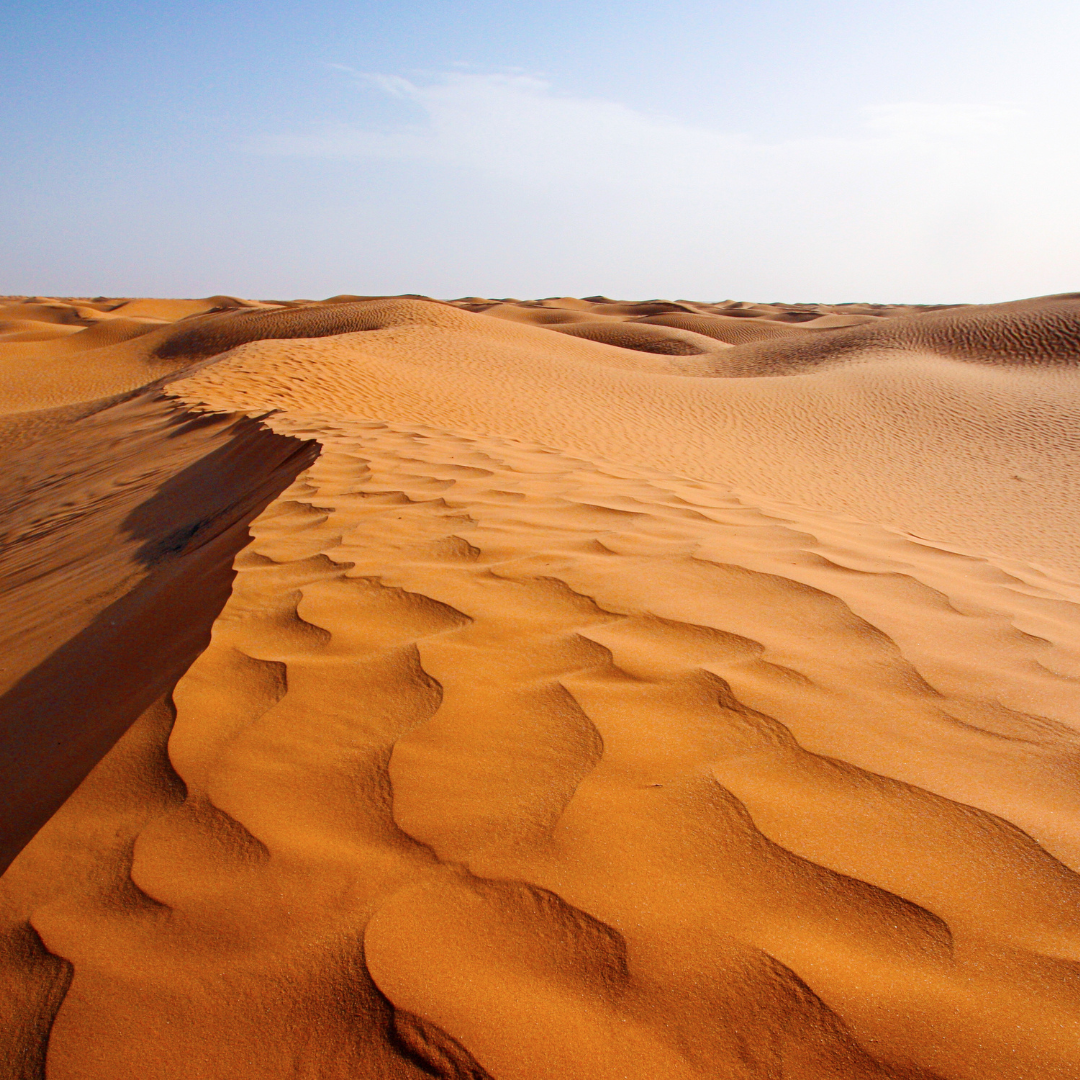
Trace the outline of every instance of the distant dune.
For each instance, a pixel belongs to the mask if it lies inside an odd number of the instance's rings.
[[[1080,1070],[1080,293],[988,306],[899,306],[339,296],[323,301],[0,298],[0,563],[4,579],[0,713],[0,1001],[0,1080],[234,1079],[537,1080],[1077,1080]]]

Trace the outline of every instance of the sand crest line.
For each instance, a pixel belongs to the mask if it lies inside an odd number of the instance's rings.
[[[547,328],[690,314],[788,327],[771,348],[847,327],[798,330],[830,312],[658,310],[603,300],[442,304],[344,297],[374,328],[240,344],[167,385],[186,410],[255,415],[277,436],[319,443],[320,453],[254,520],[208,644],[163,699],[146,711],[3,877],[5,976],[18,991],[14,1034],[60,1077],[203,1076],[700,1077],[1073,1078],[1080,1012],[1073,976],[1080,957],[1080,797],[1076,790],[1080,600],[1067,531],[1069,479],[1055,473],[1073,447],[1071,373],[974,362],[896,347],[783,378],[705,378],[668,365],[715,362],[740,348],[654,353]],[[262,307],[193,315],[183,333],[225,333],[265,318]],[[909,317],[862,314],[854,329]],[[970,442],[998,423],[993,447]],[[947,485],[926,482],[947,461]],[[800,484],[808,509],[785,497]]]

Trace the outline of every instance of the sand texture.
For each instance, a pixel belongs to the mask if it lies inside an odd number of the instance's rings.
[[[484,1080],[1077,1080],[1080,1070],[1080,295],[940,308],[551,299],[536,301],[338,296],[325,301],[0,300],[0,562],[4,578],[0,767],[5,872],[0,884],[0,1075],[1,1080],[300,1080]]]

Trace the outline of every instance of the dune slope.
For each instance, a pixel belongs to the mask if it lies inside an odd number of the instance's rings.
[[[228,595],[200,585],[141,619],[181,610],[211,636],[148,664],[141,715],[0,879],[0,979],[12,1008],[1,1026],[10,1076],[501,1078],[732,1077],[1069,1080],[1080,1074],[1080,707],[1080,570],[1073,471],[1080,434],[1080,383],[1069,348],[1071,297],[997,310],[888,311],[561,299],[537,302],[340,297],[335,302],[193,314],[137,338],[175,373],[170,383],[95,414],[20,412],[12,442],[77,446],[47,473],[74,485],[93,447],[102,462],[154,462],[129,506],[106,513],[101,498],[62,537],[117,536],[118,561],[168,547],[153,501],[175,490],[167,515],[202,502],[209,464],[231,493],[248,479],[251,542],[208,560],[236,572]],[[763,334],[733,343],[686,317],[762,324]],[[67,583],[99,573],[96,541],[65,558]],[[97,425],[121,421],[140,437],[109,444]],[[195,487],[161,485],[183,455]],[[57,625],[60,601],[24,627]],[[732,356],[760,373],[730,378]]]
[[[270,433],[244,416],[195,416],[156,392],[80,409],[35,413],[33,423],[0,421],[0,443],[5,451],[0,486],[0,569],[4,590],[4,618],[0,641],[4,661],[0,690],[0,865],[5,867],[147,705],[166,690],[204,648],[212,622],[229,594],[232,557],[247,541],[246,525],[313,456],[302,443]]]

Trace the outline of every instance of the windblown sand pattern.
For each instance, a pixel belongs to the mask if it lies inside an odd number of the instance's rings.
[[[1080,445],[1080,299],[1071,295],[979,309],[839,306],[336,297],[326,302],[10,300],[1,315],[6,414],[0,421],[7,642],[0,746],[9,868],[0,882],[0,1077],[60,1080],[290,1078],[897,1080],[1073,1080],[1080,1075],[1080,563],[1075,463]]]

